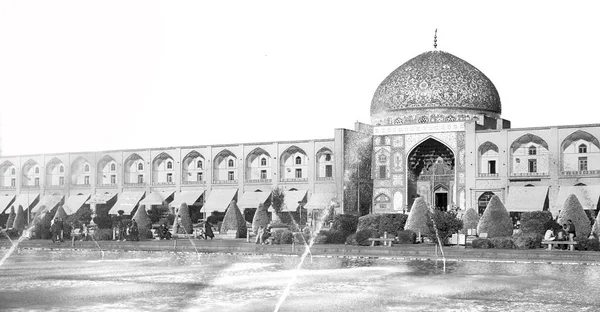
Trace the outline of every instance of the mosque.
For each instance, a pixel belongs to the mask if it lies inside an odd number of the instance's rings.
[[[541,210],[559,211],[569,194],[575,194],[586,210],[597,211],[600,205],[600,124],[555,126],[528,128],[511,128],[511,122],[502,118],[500,97],[493,83],[478,68],[451,54],[435,49],[418,55],[392,71],[376,89],[370,106],[371,124],[356,123],[354,129],[335,129],[332,139],[193,146],[30,155],[0,156],[0,212],[5,216],[11,207],[21,206],[32,213],[62,205],[69,214],[86,205],[93,209],[102,207],[114,214],[121,209],[127,214],[141,206],[176,207],[184,202],[203,211],[205,216],[214,211],[224,211],[231,200],[235,200],[247,216],[261,203],[270,206],[272,188],[278,187],[286,191],[284,210],[301,214],[334,206],[338,213],[366,214],[371,213],[401,213],[409,210],[415,198],[423,197],[427,203],[440,210],[473,208],[482,213],[492,195],[498,195],[510,212]]]

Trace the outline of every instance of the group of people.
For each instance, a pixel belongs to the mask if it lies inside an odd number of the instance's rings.
[[[133,218],[130,223],[126,227],[122,219],[117,220],[113,230],[114,230],[114,240],[121,241],[127,241],[125,240],[134,241],[140,241],[139,234],[139,229],[136,221]]]
[[[60,242],[64,242],[64,223],[61,218],[56,218],[51,220],[51,224],[50,229],[52,237],[52,241],[53,243]]]
[[[269,238],[271,235],[271,227],[269,224],[265,229],[265,227],[261,225],[259,227],[257,231],[256,239],[255,243],[264,245],[265,244],[270,244],[270,242]]]
[[[544,240],[553,241],[551,240],[560,241],[573,241],[576,236],[576,230],[572,220],[569,219],[567,222],[562,225],[563,226],[556,231],[552,229],[547,230],[544,236]],[[566,244],[559,247],[562,249],[566,249],[567,248]]]

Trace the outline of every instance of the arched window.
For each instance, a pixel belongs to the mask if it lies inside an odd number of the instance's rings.
[[[297,165],[301,165],[302,163],[302,158],[299,156],[298,155],[295,159],[295,164]]]
[[[11,168],[11,175],[13,175],[13,177],[16,173],[16,169],[15,168]]]
[[[36,166],[34,170],[35,174],[39,174],[40,172],[39,167]]]
[[[198,160],[197,163],[197,168],[199,169],[203,169],[203,164],[201,160]]]
[[[173,167],[173,165],[171,161],[168,161],[166,165],[167,169],[172,169]]]
[[[84,172],[89,172],[90,170],[90,166],[86,164],[84,167]]]
[[[537,155],[537,148],[534,146],[530,146],[528,149],[528,154],[531,155]]]
[[[233,159],[229,159],[228,162],[228,167],[234,167],[234,163]]]
[[[587,146],[585,144],[581,144],[580,146],[579,144],[578,151],[580,153],[587,153]]]
[[[261,158],[261,166],[265,166],[267,165],[267,161],[266,158],[262,157],[264,158]]]
[[[144,167],[142,162],[141,162],[139,163],[138,164],[138,171],[140,171],[144,170]]]
[[[64,166],[62,165],[59,166],[59,171],[60,173],[64,173]]]
[[[113,172],[116,171],[116,164],[112,163],[110,166],[110,170]]]

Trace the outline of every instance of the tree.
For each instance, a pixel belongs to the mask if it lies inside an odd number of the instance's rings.
[[[7,221],[6,224],[6,228],[12,228],[16,215],[14,208],[14,206],[11,206],[11,210]]]
[[[600,237],[600,213],[599,213],[596,218],[591,231],[592,231],[592,235],[593,233],[596,237]]]
[[[285,194],[282,188],[276,187],[272,192],[272,207],[274,212],[273,217],[272,223],[279,223],[281,222],[281,218],[280,214],[283,207],[285,195]]]
[[[487,233],[488,238],[512,236],[513,232],[513,225],[511,217],[503,204],[497,195],[491,196],[491,198],[477,226],[477,231],[479,234],[483,233]]]
[[[256,212],[254,215],[252,222],[252,229],[254,233],[257,233],[259,227],[261,226],[266,227],[269,223],[269,219],[267,209],[264,205],[263,203],[260,203]]]
[[[61,221],[66,221],[67,217],[67,215],[63,207],[64,206],[59,206],[59,207],[55,214],[53,218],[53,220],[57,220],[59,217]]]
[[[587,238],[591,232],[591,227],[589,219],[582,206],[577,198],[574,194],[570,194],[567,198],[565,202],[562,210],[559,216],[558,221],[560,225],[566,224],[568,220],[572,220],[575,227],[576,232],[576,236],[581,238],[583,237]]]
[[[422,235],[427,235],[430,233],[427,224],[429,217],[430,213],[426,203],[425,202],[422,197],[417,197],[414,202],[405,225],[404,230],[411,230],[416,233],[420,233]]]
[[[12,228],[17,230],[20,232],[25,228],[25,224],[26,218],[23,208],[21,205],[19,205],[14,221]]]
[[[180,225],[183,229],[186,235],[187,234],[192,234],[193,232],[193,226],[189,211],[189,209],[188,205],[184,202],[185,203],[181,203],[180,207],[178,210],[177,215],[181,218],[180,221]]]
[[[472,229],[477,229],[478,224],[480,219],[479,216],[475,210],[476,209],[470,208],[465,213],[462,218],[463,224],[463,228],[462,232],[467,232],[467,230]]]
[[[151,230],[152,222],[146,211],[145,206],[140,206],[137,210],[133,218],[136,221],[140,235],[139,236],[141,239],[146,238],[147,232],[147,231]]]
[[[247,229],[246,222],[235,200],[232,200],[230,204],[227,209],[221,228],[220,232],[226,234],[230,230],[236,230],[236,238],[245,238]]]
[[[431,215],[431,219],[427,220],[427,225],[431,234],[430,237],[434,243],[438,243],[436,232],[435,230],[437,229],[437,233],[442,243],[446,242],[448,237],[457,232],[463,228],[463,221],[458,218],[456,212],[452,211],[445,212],[439,210],[435,210]]]

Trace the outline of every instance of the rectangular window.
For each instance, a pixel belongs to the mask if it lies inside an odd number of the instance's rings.
[[[295,169],[295,178],[299,178],[298,179],[302,178],[302,169]]]
[[[59,185],[64,185],[65,180],[64,177],[59,177]]]
[[[386,174],[387,169],[385,165],[381,166],[379,166],[379,178],[381,179],[385,179],[387,176],[387,172]]]
[[[325,168],[325,177],[332,177],[332,165],[326,165]]]
[[[172,179],[172,173],[167,173],[166,180],[167,178],[167,183],[171,183],[173,182]]]
[[[110,178],[110,183],[112,184],[116,184],[116,175],[111,175]]]
[[[496,161],[494,160],[490,161],[488,161],[488,173],[491,174],[495,174],[496,172]]]
[[[234,179],[234,171],[229,171],[228,174],[228,179],[229,181],[233,181]]]
[[[537,160],[535,159],[529,159],[528,168],[529,171],[527,172],[533,173],[537,172]]]
[[[267,179],[267,171],[265,170],[261,170],[260,175],[260,179]]]
[[[144,175],[140,174],[139,176],[138,174],[138,183],[144,183]]]
[[[36,177],[34,181],[34,185],[37,186],[41,185],[40,184],[40,179]]]
[[[90,176],[84,176],[84,184],[86,185],[90,185]]]
[[[11,186],[14,187],[16,186],[16,180],[17,179],[13,178],[11,180]]]
[[[197,172],[197,181],[203,181],[203,173],[199,172],[198,174]]]
[[[579,171],[587,171],[588,169],[588,164],[587,157],[579,157],[578,160],[578,165]]]

